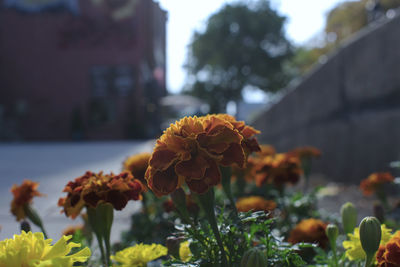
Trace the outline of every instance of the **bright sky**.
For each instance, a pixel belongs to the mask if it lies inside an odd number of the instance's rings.
[[[167,86],[170,93],[179,93],[185,81],[185,72],[183,68],[187,52],[187,46],[190,42],[193,33],[195,29],[201,29],[208,17],[214,13],[226,3],[231,3],[236,1],[228,0],[158,0],[162,8],[168,11],[167,34]],[[286,29],[288,38],[299,44],[304,43],[323,29],[325,14],[337,4],[345,0],[271,0],[272,6],[288,18]]]

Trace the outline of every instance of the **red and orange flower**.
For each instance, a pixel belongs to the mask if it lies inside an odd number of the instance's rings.
[[[111,174],[105,175],[103,172],[95,173],[88,171],[82,176],[75,179],[67,184],[63,191],[64,192],[68,193],[66,197],[59,199],[58,205],[62,207],[67,217],[76,218],[80,213],[83,207],[88,206],[95,208],[100,203],[106,202],[112,204],[115,210],[122,210],[126,205],[129,200],[139,200],[144,189],[143,184],[138,180],[133,178],[131,174],[127,172],[123,172],[118,175]]]
[[[272,183],[278,186],[288,183],[294,184],[298,182],[302,173],[302,170],[299,158],[289,153],[282,153],[271,156],[268,156],[260,160],[255,161],[255,165],[253,175],[255,176],[256,184],[257,186],[261,186],[265,183]]]
[[[397,231],[392,237],[386,244],[380,246],[376,255],[376,259],[379,267],[389,267],[400,266],[400,231]]]
[[[248,154],[259,149],[257,141],[253,136],[259,132],[251,127],[245,125],[244,122],[237,122],[233,117],[226,115],[209,115],[202,117],[186,117],[167,128],[157,142],[149,162],[149,166],[145,175],[148,185],[157,196],[167,195],[173,192],[185,182],[192,192],[201,194],[207,192],[209,188],[219,183],[221,176],[218,165],[229,166],[233,165],[243,168],[246,162]]]
[[[318,219],[311,218],[309,219],[305,219],[301,221],[296,226],[290,233],[288,240],[289,243],[294,244],[303,242],[308,243],[317,243],[323,248],[327,245],[328,239],[326,235],[325,230],[328,224]]]
[[[11,191],[14,197],[11,203],[11,213],[15,216],[17,221],[23,220],[26,216],[24,206],[27,205],[31,204],[32,202],[33,197],[38,196],[43,196],[37,189],[39,183],[34,182],[30,180],[24,180],[22,184],[20,186],[14,185],[12,186]]]
[[[252,212],[259,211],[270,211],[274,210],[277,206],[277,204],[272,200],[267,200],[262,197],[258,196],[248,196],[250,197],[239,198],[237,202],[236,203],[236,207],[238,211],[243,212],[254,211]]]
[[[365,196],[369,196],[376,192],[376,190],[379,190],[383,185],[387,183],[392,183],[394,180],[394,176],[387,172],[382,172],[380,173],[374,173],[372,174],[367,178],[361,182],[360,187],[360,188]]]
[[[148,164],[151,154],[152,153],[143,152],[145,153],[141,153],[128,157],[123,163],[123,171],[130,171],[134,178],[139,179],[142,183],[146,184],[145,175],[145,173],[147,169],[149,164]]]

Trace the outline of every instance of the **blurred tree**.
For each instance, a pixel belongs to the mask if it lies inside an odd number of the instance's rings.
[[[301,47],[296,50],[295,54],[290,63],[290,66],[295,69],[297,75],[301,75],[309,71],[314,64],[319,61],[320,58],[336,48],[344,40],[367,25],[371,21],[378,18],[383,15],[385,15],[388,10],[400,7],[400,0],[360,0],[358,1],[347,1],[339,4],[328,13],[326,20],[325,28],[323,34],[323,44],[318,47],[313,47],[309,48]]]
[[[286,18],[281,16],[271,8],[269,1],[265,0],[259,0],[225,5],[221,10],[211,16],[208,20],[205,30],[201,32],[195,32],[189,48],[189,53],[186,65],[190,81],[185,88],[186,92],[205,100],[209,103],[211,112],[224,112],[226,105],[229,101],[237,101],[242,99],[242,90],[247,86],[271,92],[277,91],[286,85],[288,78],[282,70],[284,61],[291,55],[291,46],[285,36],[283,26]]]

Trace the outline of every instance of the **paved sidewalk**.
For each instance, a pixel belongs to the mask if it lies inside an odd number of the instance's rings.
[[[128,142],[84,142],[62,143],[18,143],[14,144],[0,143],[0,224],[2,228],[0,235],[0,240],[11,238],[13,234],[19,233],[19,225],[9,211],[12,198],[10,189],[13,184],[19,184],[26,178],[40,183],[38,189],[41,193],[46,194],[46,197],[35,198],[33,205],[43,219],[45,227],[50,238],[59,239],[63,229],[69,225],[82,223],[80,219],[73,220],[66,218],[64,214],[60,214],[60,209],[57,205],[58,199],[66,194],[61,192],[67,182],[83,174],[88,170],[118,173],[121,169],[122,163],[125,158],[136,153],[147,151],[151,152],[155,141],[130,141]],[[128,229],[130,225],[130,215],[141,207],[139,203],[130,201],[125,209],[114,214],[114,223],[112,231],[112,242],[119,241],[121,231]],[[35,226],[31,226],[34,231],[39,230]]]

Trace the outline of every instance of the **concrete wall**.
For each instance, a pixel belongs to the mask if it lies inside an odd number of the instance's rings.
[[[263,143],[275,145],[278,151],[287,151],[297,146],[308,145],[315,146],[322,150],[323,156],[316,162],[314,171],[323,174],[336,181],[346,181],[357,183],[373,172],[391,170],[388,165],[390,161],[400,159],[400,15],[389,21],[370,26],[348,41],[324,64],[317,67],[294,88],[288,88],[288,93],[276,104],[271,107],[265,112],[253,123],[256,128],[262,131],[260,139]]]

